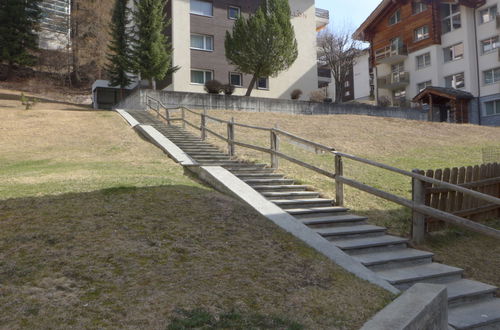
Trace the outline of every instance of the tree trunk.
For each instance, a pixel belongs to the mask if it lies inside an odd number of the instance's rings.
[[[250,95],[251,97],[251,94],[255,86],[255,84],[258,78],[255,74],[252,78],[252,79],[248,88],[245,96],[249,97]]]
[[[150,78],[152,79],[149,79],[149,85],[151,89],[156,90],[156,80],[154,78]]]

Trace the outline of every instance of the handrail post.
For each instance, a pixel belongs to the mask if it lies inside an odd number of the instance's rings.
[[[417,245],[423,244],[425,240],[425,232],[426,216],[412,209],[412,242]],[[421,180],[416,178],[412,178],[412,198],[414,205],[425,205],[425,197],[426,193],[425,188],[425,183]],[[419,170],[413,170],[414,173],[419,173]]]
[[[342,177],[344,175],[343,170],[343,161],[342,156],[341,156],[337,154],[335,156],[335,173],[336,177],[335,181],[336,191],[336,197],[335,202],[336,206],[344,206],[344,185],[338,178],[338,177]]]
[[[205,109],[201,115],[201,138],[203,141],[206,140],[206,111]]]
[[[276,152],[279,152],[280,148],[280,139],[278,135],[274,129],[270,131],[271,152],[271,166],[274,170],[279,168],[279,158]],[[275,128],[278,129],[278,125],[276,123]]]
[[[166,117],[168,126],[172,125],[171,124],[170,116],[170,112],[169,109],[165,109],[166,113]]]
[[[232,117],[230,122],[227,125],[228,145],[228,153],[230,157],[233,157],[235,155],[235,151],[234,138],[235,138],[234,131],[234,117]]]
[[[187,128],[186,127],[185,111],[185,109],[183,106],[181,109],[182,125],[183,129]]]

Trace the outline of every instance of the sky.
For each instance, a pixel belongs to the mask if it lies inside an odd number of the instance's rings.
[[[316,7],[329,10],[330,12],[330,26],[334,28],[347,28],[353,31],[357,29],[382,0],[316,0]]]

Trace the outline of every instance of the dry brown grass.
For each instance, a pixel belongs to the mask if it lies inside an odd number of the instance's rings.
[[[182,168],[168,159],[161,151],[139,138],[116,113],[92,111],[72,105],[44,101],[28,111],[22,109],[17,95],[0,101],[0,293],[0,329],[41,329],[95,328],[164,329],[177,309],[201,308],[216,313],[235,309],[244,313],[256,313],[294,320],[311,329],[356,329],[392,298],[388,293],[352,276],[235,200],[215,192],[183,175]]]

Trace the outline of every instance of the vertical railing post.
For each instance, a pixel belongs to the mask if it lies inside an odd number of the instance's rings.
[[[279,152],[280,148],[280,140],[279,136],[275,130],[275,129],[279,128],[278,127],[277,123],[274,130],[273,128],[270,132],[271,151],[271,166],[274,170],[279,168],[279,158],[277,154],[276,156],[276,152]]]
[[[230,121],[227,125],[228,146],[228,154],[231,158],[232,157],[235,155],[235,151],[234,138],[235,138],[234,131],[234,117],[232,117]]]
[[[201,115],[201,138],[202,140],[206,140],[206,109],[204,109],[202,114]]]
[[[344,184],[340,181],[339,177],[343,177],[344,173],[343,168],[343,161],[342,156],[341,156],[337,154],[335,156],[335,173],[336,177],[335,182],[336,194],[335,205],[338,206],[344,206]]]
[[[425,232],[426,216],[420,213],[413,209],[412,212],[412,242],[417,245],[423,244],[425,240]],[[412,198],[414,205],[425,205],[426,195],[425,183],[421,180],[413,177],[412,182]],[[413,170],[414,173],[420,174],[420,170]]]
[[[169,109],[165,109],[166,113],[167,124],[170,126],[171,124],[170,116],[170,112]]]
[[[181,110],[182,126],[184,130],[186,128],[186,124],[185,120],[186,122],[185,115],[185,108],[183,107],[182,106]]]

